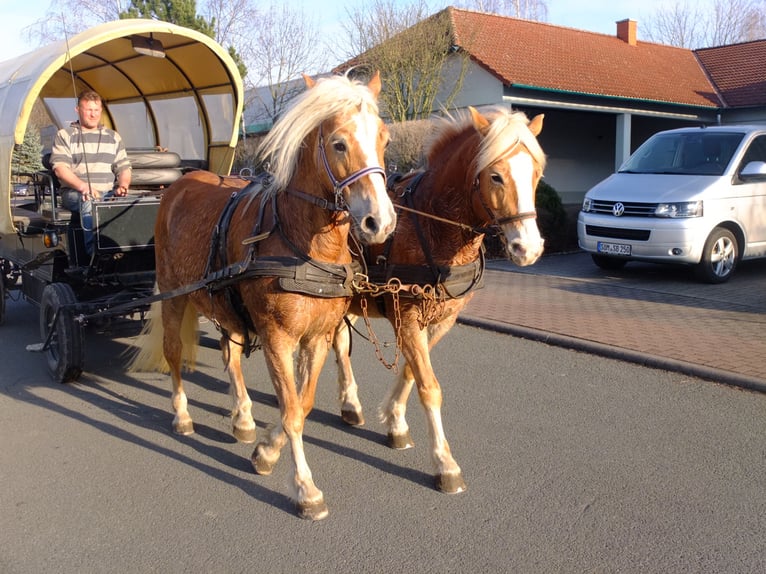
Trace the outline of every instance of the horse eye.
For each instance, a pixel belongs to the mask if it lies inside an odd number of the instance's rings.
[[[503,185],[504,183],[503,177],[500,174],[496,173],[492,173],[490,176],[491,181],[495,184],[499,185]]]
[[[347,151],[347,147],[345,143],[341,141],[335,141],[337,142],[333,142],[333,149],[338,153],[344,153]]]

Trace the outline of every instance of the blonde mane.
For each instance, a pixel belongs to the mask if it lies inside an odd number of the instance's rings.
[[[294,174],[300,154],[304,146],[304,141],[310,133],[324,121],[352,107],[371,114],[378,114],[377,102],[367,86],[344,76],[334,76],[318,79],[316,84],[299,95],[292,101],[288,110],[276,122],[260,146],[258,152],[261,161],[267,162],[273,178],[272,193],[277,193],[287,187]]]
[[[476,178],[482,170],[496,161],[510,150],[517,142],[523,144],[543,171],[547,160],[536,138],[528,128],[529,120],[523,112],[515,111],[503,106],[492,106],[479,110],[492,124],[486,137],[482,139],[481,146],[477,155],[475,173],[471,175]],[[425,156],[430,164],[433,158],[460,133],[469,128],[474,129],[470,113],[462,109],[457,115],[449,115],[437,121],[435,128],[425,148]]]

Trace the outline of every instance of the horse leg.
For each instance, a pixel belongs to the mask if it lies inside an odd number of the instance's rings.
[[[245,443],[253,443],[256,439],[256,428],[252,413],[252,402],[248,394],[241,367],[241,359],[245,343],[243,336],[233,335],[221,337],[220,342],[224,363],[230,379],[230,390],[233,401],[232,415],[233,435],[239,441]]]
[[[171,398],[174,417],[172,424],[174,432],[181,435],[190,435],[194,433],[193,422],[188,411],[188,403],[181,376],[183,356],[183,338],[182,333],[184,316],[188,302],[188,297],[179,297],[162,301],[162,318],[164,330],[163,335],[163,352],[169,367],[173,389]]]
[[[299,517],[314,520],[321,520],[329,514],[322,492],[314,484],[312,474],[305,457],[305,452],[302,437],[306,411],[310,411],[309,401],[313,401],[318,376],[329,349],[323,336],[308,342],[308,351],[303,351],[298,355],[308,377],[301,385],[300,393],[295,381],[295,375],[291,347],[288,343],[280,345],[273,340],[267,341],[264,337],[264,354],[279,402],[281,414],[282,429],[274,428],[270,434],[267,442],[258,443],[252,457],[253,466],[259,474],[269,474],[278,459],[280,451],[286,440],[290,442],[294,469],[294,481],[296,502]],[[266,473],[261,472],[261,468],[268,469]]]
[[[388,427],[387,438],[387,445],[392,448],[402,450],[414,447],[414,445],[405,416],[407,401],[414,382],[412,371],[406,362],[395,380],[379,411],[379,420]]]
[[[435,469],[435,485],[438,490],[448,493],[457,493],[465,491],[467,487],[462,477],[462,471],[453,457],[445,435],[441,416],[442,392],[433,370],[430,358],[430,350],[453,325],[456,315],[449,319],[430,326],[427,332],[414,327],[410,333],[403,333],[403,351],[416,383],[420,401],[425,411],[431,444],[432,459]]]
[[[358,397],[358,387],[354,376],[350,358],[351,336],[351,326],[343,320],[336,329],[333,344],[336,359],[338,378],[339,399],[341,406],[341,417],[343,421],[352,426],[359,426],[364,425],[364,417],[361,403]],[[357,317],[349,314],[345,317],[353,324]]]

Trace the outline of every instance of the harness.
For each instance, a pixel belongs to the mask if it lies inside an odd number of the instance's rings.
[[[369,252],[365,254],[367,276],[370,283],[377,285],[388,285],[392,280],[397,281],[402,285],[399,295],[419,299],[436,295],[451,299],[462,298],[475,289],[483,287],[483,276],[485,268],[484,246],[482,246],[476,258],[468,264],[452,266],[435,264],[418,216],[423,214],[415,209],[413,197],[426,172],[417,173],[412,181],[403,191],[400,196],[403,200],[411,217],[422,250],[426,259],[426,265],[388,263],[388,259],[393,245],[393,236],[389,237],[384,246],[384,253],[371,264]],[[376,303],[380,312],[385,315],[385,297],[375,297]],[[394,176],[390,179],[389,191],[393,192],[395,184],[401,180],[403,176]],[[472,232],[484,232],[471,227]]]
[[[251,201],[271,184],[270,175],[263,174],[250,179],[247,186],[233,193],[228,200],[213,231],[210,250],[203,281],[183,288],[187,293],[205,286],[210,294],[223,290],[227,303],[240,319],[246,341],[250,341],[250,333],[257,334],[254,324],[240,293],[238,283],[249,279],[269,277],[277,278],[280,287],[284,292],[299,293],[324,298],[349,297],[353,294],[352,285],[356,274],[361,271],[361,263],[339,264],[325,263],[311,258],[299,250],[284,233],[280,222],[275,193],[271,198],[272,223],[268,231],[263,233],[266,201],[262,201],[251,236],[243,242],[249,249],[242,261],[230,265],[227,260],[227,241],[229,228],[237,206],[246,198]],[[256,246],[258,242],[270,236],[275,230],[296,256],[258,256]],[[331,211],[343,211],[346,207],[288,188],[285,192],[320,206]],[[256,344],[245,344],[245,356],[249,354]],[[229,337],[223,328],[217,325],[224,336]]]

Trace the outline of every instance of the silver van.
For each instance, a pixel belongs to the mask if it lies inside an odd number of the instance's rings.
[[[577,229],[579,246],[591,254],[595,264],[604,269],[619,269],[631,260],[694,265],[697,278],[708,283],[720,283],[729,279],[741,259],[766,257],[766,125],[734,125],[675,129],[657,133],[642,144],[617,172],[596,185],[586,193],[578,219]]]

